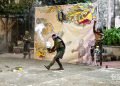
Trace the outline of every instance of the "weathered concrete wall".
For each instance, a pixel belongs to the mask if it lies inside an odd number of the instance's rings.
[[[108,27],[108,25],[109,21],[114,22],[114,0],[110,0],[110,3],[109,0],[98,0],[98,11],[99,19],[98,20],[102,27],[103,26]],[[111,24],[111,23],[110,22],[110,24]],[[113,23],[112,22],[112,24],[113,24]]]
[[[118,29],[120,26],[120,0],[116,0],[116,4],[115,9],[116,7],[115,12],[116,17],[115,20],[115,25]]]

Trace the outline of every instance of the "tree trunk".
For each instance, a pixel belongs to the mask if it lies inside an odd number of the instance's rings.
[[[5,36],[6,40],[5,38],[6,42],[6,49],[8,52],[8,19],[7,17],[5,23],[6,21],[5,25],[5,29],[4,27],[5,32]]]
[[[8,31],[6,31],[6,36],[5,34],[6,38],[6,49],[8,52]]]
[[[5,16],[7,17],[5,18],[0,17],[0,19],[3,25],[3,29],[5,32],[5,45],[4,43],[5,47],[4,49],[7,51],[8,51],[8,45],[11,40],[11,37],[8,37],[12,35],[9,35],[9,33],[11,30],[13,26],[16,22],[16,20],[14,20],[14,21],[9,18],[9,16]]]

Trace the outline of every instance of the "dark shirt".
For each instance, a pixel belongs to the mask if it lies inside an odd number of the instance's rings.
[[[23,41],[26,43],[30,43],[31,41],[31,36],[30,35],[26,35],[23,37]]]
[[[52,49],[53,51],[57,50],[57,52],[63,50],[65,50],[65,44],[61,38],[59,37],[58,37],[54,39],[54,45]]]

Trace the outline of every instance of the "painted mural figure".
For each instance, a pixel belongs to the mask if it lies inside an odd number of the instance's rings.
[[[42,32],[45,27],[46,26],[42,23],[38,24],[35,28],[35,32],[37,32],[41,40],[44,41],[44,39],[42,35]]]
[[[83,63],[83,57],[85,54],[86,53],[85,48],[83,45],[84,44],[84,40],[82,38],[79,42],[79,44],[77,48],[76,49],[72,49],[72,53],[77,52],[78,52],[78,61],[75,63],[79,64],[77,63]]]
[[[87,55],[86,62],[88,65],[92,65],[94,62],[94,47],[95,41],[93,40],[89,40],[88,42],[88,46],[86,48]]]
[[[24,53],[24,57],[25,59],[28,54],[30,59],[31,58],[30,49],[31,37],[28,31],[25,31],[25,34],[23,38],[24,43],[24,47],[23,52],[24,50],[23,55]]]
[[[57,51],[57,53],[51,62],[48,66],[44,66],[49,70],[52,66],[53,64],[54,66],[55,60],[57,62],[59,66],[58,70],[64,70],[64,69],[60,61],[60,59],[62,59],[65,52],[65,44],[61,38],[55,34],[54,35],[53,33],[52,38],[54,41],[54,45],[51,50],[49,47],[48,52],[51,53]]]

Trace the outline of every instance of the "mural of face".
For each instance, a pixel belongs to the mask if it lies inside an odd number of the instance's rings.
[[[42,18],[37,18],[36,20],[36,24],[35,31],[40,39],[41,41],[45,42],[51,35],[54,31],[53,32],[53,27],[51,23],[49,23],[46,19]]]

